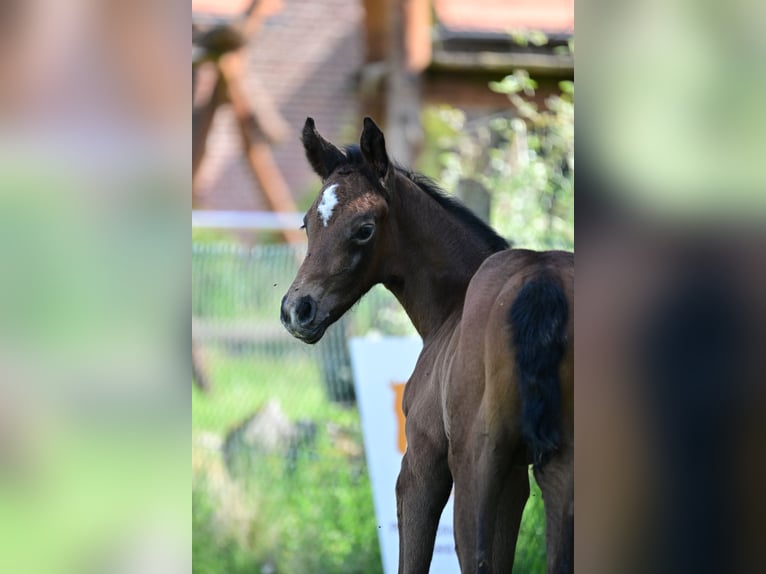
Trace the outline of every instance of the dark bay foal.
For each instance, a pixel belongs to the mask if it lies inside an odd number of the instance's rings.
[[[428,573],[439,518],[454,483],[456,545],[462,573],[511,573],[521,515],[529,494],[528,465],[532,463],[545,503],[548,572],[571,572],[573,557],[573,253],[555,251],[543,252],[515,249],[461,205],[441,193],[430,181],[390,163],[381,130],[366,117],[359,147],[340,149],[322,138],[309,117],[302,136],[307,158],[325,185],[304,219],[308,240],[308,253],[282,303],[281,319],[290,334],[312,344],[376,283],[383,283],[401,302],[425,344],[403,396],[407,445],[396,489],[400,538],[399,573]]]

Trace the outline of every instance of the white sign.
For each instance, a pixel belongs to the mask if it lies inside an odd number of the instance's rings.
[[[404,432],[404,419],[401,409],[401,399],[404,386],[414,369],[422,344],[419,338],[355,338],[350,341],[350,351],[357,401],[360,411],[366,458],[371,480],[383,565],[385,574],[395,574],[398,569],[398,535],[395,487],[406,443]],[[454,547],[453,522],[453,500],[452,495],[445,508],[438,528],[433,558],[430,571],[435,574],[459,574],[460,570]]]

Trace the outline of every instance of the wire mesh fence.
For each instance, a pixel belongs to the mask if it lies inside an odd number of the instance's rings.
[[[194,388],[192,399],[192,444],[195,572],[382,573],[375,519],[358,412],[356,408],[347,338],[375,332],[396,335],[415,332],[392,294],[378,286],[329,330],[317,345],[307,345],[292,338],[279,322],[280,301],[296,273],[304,248],[281,245],[242,246],[199,243],[192,246],[192,351],[196,374],[206,382]],[[523,528],[530,543],[518,547],[527,572],[543,571],[542,531],[539,492],[528,509]]]
[[[206,349],[199,354],[208,355],[206,363],[219,363],[210,365],[210,378],[215,378],[223,355],[230,361],[246,361],[252,369],[261,366],[253,383],[272,388],[288,379],[304,380],[289,399],[292,404],[311,399],[302,393],[315,380],[319,381],[329,401],[351,404],[354,400],[349,358],[346,342],[349,337],[376,331],[387,334],[395,334],[409,331],[406,318],[391,294],[381,287],[374,288],[359,304],[328,330],[322,340],[314,346],[308,346],[292,338],[282,327],[279,320],[280,301],[296,273],[304,248],[284,245],[257,246],[249,249],[233,245],[203,245],[193,245],[192,286],[192,335],[196,347]]]
[[[372,497],[365,462],[359,417],[355,405],[347,337],[375,330],[396,334],[397,303],[387,291],[377,288],[339,322],[330,327],[320,343],[310,346],[291,338],[279,322],[280,300],[295,275],[303,249],[280,245],[245,248],[233,245],[195,244],[192,259],[192,351],[199,376],[207,381],[192,394],[195,537],[195,570],[219,572],[381,572]]]

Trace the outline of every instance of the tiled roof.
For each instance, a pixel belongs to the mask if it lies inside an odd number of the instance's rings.
[[[251,0],[192,0],[192,13],[199,13],[212,14],[224,16],[243,14],[247,8],[251,4]]]
[[[574,33],[574,0],[433,0],[437,20],[442,26],[455,31],[501,32],[522,29],[540,30],[549,33]]]

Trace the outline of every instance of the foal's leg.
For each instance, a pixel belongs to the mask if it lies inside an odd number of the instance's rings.
[[[529,494],[529,480],[526,466],[512,467],[514,447],[518,440],[502,440],[490,441],[484,449],[478,467],[478,489],[476,525],[476,547],[475,564],[462,570],[484,574],[511,572],[521,517]]]
[[[542,493],[545,508],[546,532],[547,570],[549,574],[564,574],[573,572],[574,536],[574,517],[573,507],[574,485],[573,463],[574,459],[573,449],[571,445],[565,446],[540,469],[535,469],[535,476]]]
[[[529,485],[528,466],[512,468],[498,501],[496,516],[496,527],[492,552],[492,573],[497,574],[511,574],[515,556],[515,552],[523,511],[529,497]]]
[[[432,557],[438,524],[452,487],[452,479],[447,462],[446,437],[443,445],[436,444],[424,436],[411,437],[408,433],[408,447],[402,461],[402,467],[396,484],[398,526],[399,530],[399,574],[427,574]]]
[[[493,495],[481,505],[484,510],[478,510],[476,499],[469,490],[470,486],[455,481],[455,531],[458,553],[462,573],[477,573],[511,574],[512,570],[516,546],[522,514],[529,495],[529,480],[527,467],[512,468],[500,488],[500,492]]]
[[[477,468],[473,462],[469,462],[452,465],[455,469],[454,481],[454,528],[455,544],[460,566],[461,572],[472,572],[476,570],[476,532],[477,514],[475,474]]]

